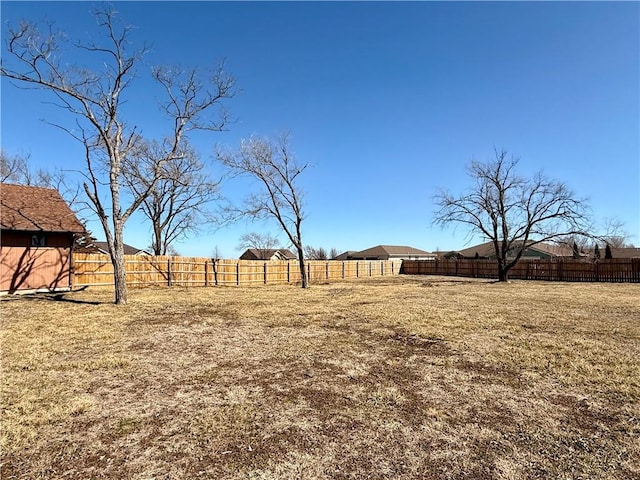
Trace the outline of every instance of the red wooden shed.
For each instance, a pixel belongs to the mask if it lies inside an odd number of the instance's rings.
[[[69,290],[72,285],[72,252],[75,234],[83,233],[85,229],[58,192],[54,189],[10,184],[0,184],[0,293],[51,291]]]

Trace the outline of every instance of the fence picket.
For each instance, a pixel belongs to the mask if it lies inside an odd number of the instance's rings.
[[[609,259],[592,262],[571,259],[551,260],[521,260],[509,273],[509,279],[586,282],[613,282],[640,283],[640,258],[631,259]],[[417,260],[404,260],[401,267],[400,274],[460,276],[482,278],[498,278],[498,272],[496,261],[475,259],[447,260],[439,259],[435,261]]]
[[[298,261],[267,261],[229,260],[194,257],[142,256],[125,255],[125,268],[127,272],[127,284],[131,286],[151,286],[155,285],[172,286],[239,286],[248,285],[301,283]],[[113,268],[108,255],[95,254],[73,253],[73,286],[77,288],[91,286],[113,286]],[[307,271],[310,282],[335,281],[359,277],[364,273],[358,261],[307,261]],[[375,270],[369,262],[369,275],[398,275],[401,269],[400,261],[377,261]]]

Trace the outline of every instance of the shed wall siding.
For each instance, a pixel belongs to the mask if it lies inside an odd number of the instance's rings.
[[[68,289],[70,285],[71,256],[69,247],[21,247],[1,245],[0,250],[0,291],[12,293],[21,290],[51,290]]]

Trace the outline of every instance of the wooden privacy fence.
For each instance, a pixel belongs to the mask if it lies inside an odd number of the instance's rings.
[[[261,261],[216,259],[195,257],[161,256],[143,256],[125,255],[125,267],[127,274],[127,285],[139,287],[157,285],[174,286],[243,286],[247,285],[301,283],[299,265],[298,261]],[[365,277],[396,275],[400,273],[401,261],[368,261],[306,261],[305,265],[310,283]],[[113,286],[113,269],[109,255],[73,253],[73,288],[92,286]]]
[[[632,259],[608,259],[591,262],[570,259],[554,260],[521,260],[510,270],[508,275],[511,279],[587,282],[640,282],[640,257]],[[441,260],[429,261],[407,260],[403,261],[401,272],[403,274],[460,276],[484,278],[498,278],[498,269],[495,261],[487,260],[464,259],[462,260]]]

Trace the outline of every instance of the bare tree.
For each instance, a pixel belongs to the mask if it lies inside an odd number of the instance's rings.
[[[280,247],[280,242],[276,237],[269,233],[262,234],[254,232],[250,232],[241,236],[239,242],[237,249],[240,250],[253,249],[257,252],[259,259],[264,260],[269,259],[269,253],[274,250]]]
[[[221,251],[218,245],[214,245],[211,256],[213,257],[211,258],[215,261],[219,260],[222,257],[221,252]]]
[[[303,289],[308,287],[308,280],[305,267],[304,248],[302,238],[302,223],[305,217],[303,209],[302,191],[297,182],[299,177],[310,164],[299,164],[292,155],[289,145],[289,135],[285,134],[275,140],[252,137],[248,140],[243,140],[237,152],[217,151],[217,158],[234,173],[252,176],[261,182],[262,192],[253,194],[246,199],[244,206],[238,209],[239,214],[257,218],[270,218],[275,219],[297,251]]]
[[[624,222],[617,218],[613,217],[607,217],[604,221],[603,233],[597,237],[602,244],[610,246],[612,248],[618,248],[633,247],[633,244],[630,239],[631,237],[630,233],[626,230]]]
[[[1,74],[23,85],[46,90],[52,94],[61,108],[68,111],[76,120],[72,129],[57,125],[82,143],[85,155],[84,188],[90,206],[100,221],[106,237],[114,270],[115,304],[127,303],[126,275],[124,263],[123,230],[125,223],[144,201],[162,176],[165,164],[176,156],[186,134],[192,129],[221,130],[227,119],[224,109],[218,109],[222,100],[233,95],[234,79],[225,74],[221,64],[205,82],[195,70],[184,70],[165,67],[153,68],[151,74],[166,99],[160,106],[171,126],[168,134],[160,144],[165,153],[160,157],[147,186],[131,197],[127,206],[123,204],[126,194],[120,189],[123,182],[123,164],[136,150],[141,140],[137,127],[123,119],[122,105],[127,99],[125,94],[136,77],[136,69],[146,49],[131,50],[130,33],[132,27],[119,23],[116,11],[104,6],[94,14],[104,38],[98,43],[76,44],[76,48],[92,57],[95,67],[78,65],[73,56],[65,57],[61,46],[65,36],[50,25],[41,32],[36,25],[24,21],[7,29],[6,54],[2,56]],[[217,115],[208,115],[214,109]]]
[[[338,250],[334,246],[328,251],[323,247],[318,247],[306,246],[305,249],[306,258],[313,260],[326,260],[335,259],[339,254]]]
[[[8,155],[3,148],[0,152],[0,182],[27,185],[31,185],[31,180],[32,174],[28,163],[30,156],[28,155]]]
[[[445,225],[456,222],[470,227],[471,231],[483,235],[493,243],[498,269],[499,281],[508,281],[508,271],[515,266],[526,249],[539,243],[558,240],[569,235],[582,235],[589,231],[586,201],[575,197],[565,183],[548,179],[540,172],[529,179],[516,174],[517,159],[503,151],[495,150],[495,159],[484,163],[473,161],[470,167],[470,177],[476,182],[470,191],[458,197],[444,191],[435,196],[439,208],[434,220],[435,224]]]
[[[634,246],[631,240],[632,236],[626,229],[624,222],[615,217],[606,217],[601,224],[592,228],[588,236],[582,235],[568,235],[562,239],[562,243],[569,247],[576,244],[581,252],[584,252],[593,249],[594,245],[598,245],[603,248],[608,245],[612,248],[622,248]]]
[[[78,201],[79,193],[79,188],[70,185],[63,171],[59,169],[52,170],[52,171],[40,168],[34,169],[30,163],[31,157],[29,154],[19,154],[9,155],[4,150],[0,150],[0,182],[32,186],[51,188],[58,190],[70,207],[77,213],[80,208]]]
[[[306,258],[310,260],[325,260],[329,259],[329,254],[328,256],[327,252],[325,248],[321,247],[316,248],[312,246],[306,246],[305,249]]]
[[[143,199],[140,209],[152,224],[152,238],[151,249],[155,255],[167,255],[173,243],[189,235],[200,230],[203,224],[212,219],[206,209],[207,204],[217,198],[219,181],[214,180],[205,172],[205,164],[199,160],[199,155],[185,141],[173,157],[161,162],[166,153],[164,148],[156,142],[140,142],[139,149],[123,162],[123,177],[135,196],[141,196],[145,192],[150,192]],[[156,178],[156,169],[161,165],[160,176]]]
[[[561,238],[557,239],[557,243],[564,246],[575,250],[574,246],[577,247],[578,251],[582,253],[590,249],[593,245],[593,239],[594,237],[581,234],[571,234],[573,235],[568,235]]]

